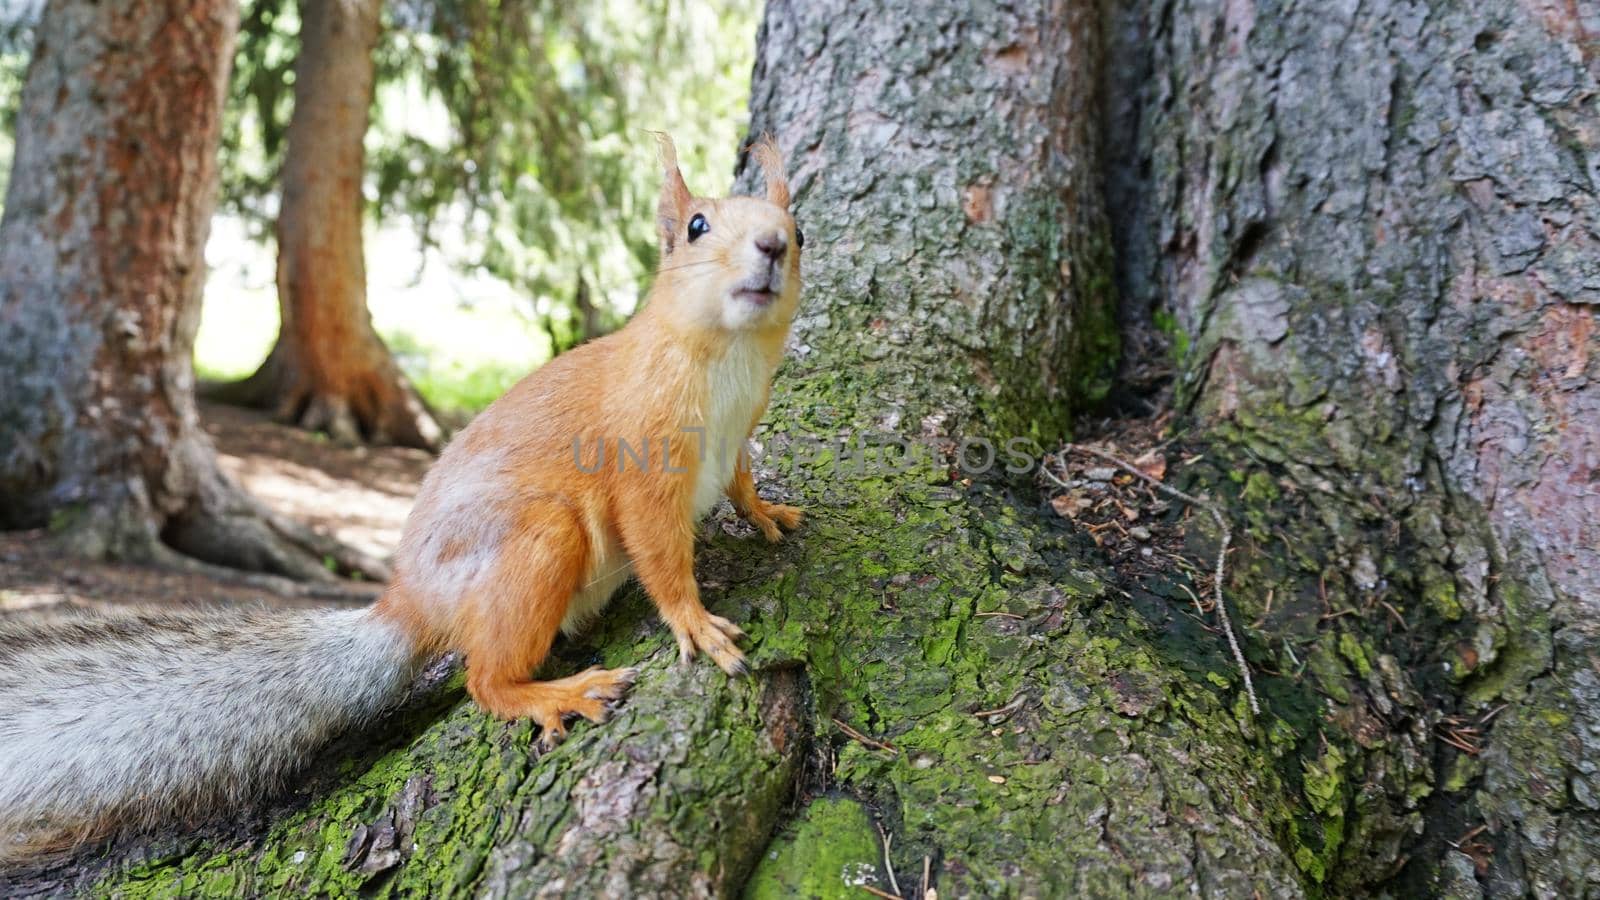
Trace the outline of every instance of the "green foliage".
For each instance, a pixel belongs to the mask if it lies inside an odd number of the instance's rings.
[[[508,365],[502,362],[462,358],[458,355],[425,346],[409,333],[393,332],[385,335],[386,343],[397,357],[416,388],[431,406],[448,417],[464,419],[482,410],[504,393],[528,372],[526,367]]]
[[[3,212],[5,195],[11,169],[16,113],[33,38],[32,28],[40,11],[38,5],[25,3],[14,5],[0,4],[0,212]]]
[[[758,0],[605,0],[580,6],[543,0],[392,0],[386,6],[386,33],[375,55],[377,81],[366,190],[376,217],[414,223],[422,245],[439,247],[454,266],[485,269],[528,296],[527,313],[560,349],[586,337],[577,298],[583,284],[602,329],[635,308],[654,266],[654,204],[659,182],[652,129],[673,133],[690,186],[707,195],[725,192],[748,119],[746,109]],[[287,125],[291,112],[299,19],[294,0],[245,0],[221,148],[222,212],[240,218],[257,241],[271,240]],[[13,120],[39,6],[25,4],[0,11],[0,197],[9,173]]]
[[[295,6],[288,0],[249,0],[243,10],[225,114],[220,160],[223,186],[220,209],[243,218],[251,227],[252,236],[263,241],[271,236],[276,207],[278,171],[281,167],[285,133],[292,108],[294,76],[293,65],[298,46],[299,20]]]
[[[560,347],[583,338],[576,307],[581,282],[606,326],[634,308],[655,262],[654,205],[659,183],[652,129],[674,134],[690,184],[704,194],[724,192],[748,121],[745,109],[758,4],[753,0],[690,3],[673,0],[602,0],[588,5],[542,0],[397,0],[386,5],[386,34],[376,54],[377,85],[372,128],[368,135],[368,195],[377,216],[413,222],[422,244],[439,247],[458,265],[484,268],[530,296],[529,311]],[[224,168],[226,207],[251,219],[265,238],[292,99],[297,20],[290,0],[250,0],[244,14],[230,104]]]

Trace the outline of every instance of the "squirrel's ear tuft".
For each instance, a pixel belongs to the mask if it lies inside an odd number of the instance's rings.
[[[692,200],[692,195],[686,185],[679,168],[674,144],[670,136],[662,132],[653,132],[658,142],[659,155],[664,177],[658,209],[658,229],[663,254],[670,254],[676,245],[681,227]]]
[[[780,207],[787,208],[790,201],[790,189],[785,170],[784,159],[771,133],[765,133],[748,148],[751,155],[761,168],[764,174],[768,201]]]

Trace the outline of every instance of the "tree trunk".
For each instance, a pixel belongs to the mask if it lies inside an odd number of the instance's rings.
[[[374,51],[380,34],[382,0],[337,0],[301,3],[301,45],[295,68],[295,95],[282,174],[283,193],[277,228],[281,326],[278,341],[260,369],[246,381],[210,390],[217,398],[275,410],[280,419],[353,443],[362,440],[437,450],[444,434],[373,328],[367,306],[363,238],[365,143],[374,86]]]
[[[1595,353],[1600,261],[1600,21],[1592,4],[1549,2],[1278,4],[1200,0],[1153,0],[1132,6],[1115,21],[1112,120],[1123,155],[1110,180],[1129,308],[1167,310],[1192,344],[1181,368],[1181,396],[1216,440],[1212,461],[1249,477],[1235,509],[1265,537],[1236,556],[1243,617],[1262,614],[1264,597],[1278,598],[1255,656],[1262,665],[1292,672],[1307,660],[1326,745],[1320,805],[1342,823],[1335,841],[1302,826],[1292,838],[1310,876],[1347,891],[1366,890],[1392,872],[1398,894],[1589,896],[1600,888],[1600,675],[1600,353]]]
[[[237,23],[236,3],[225,0],[176,7],[154,2],[97,3],[57,0],[45,9],[19,110],[15,157],[0,232],[0,337],[6,388],[0,391],[0,527],[52,526],[82,553],[176,560],[169,547],[203,560],[306,577],[327,576],[320,563],[327,544],[266,514],[225,480],[196,418],[191,354],[205,272],[203,252],[215,199],[221,107]]]

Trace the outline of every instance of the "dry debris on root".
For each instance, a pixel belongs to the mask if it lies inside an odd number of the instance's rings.
[[[1188,573],[1198,585],[1209,579],[1208,591],[1190,595],[1204,624],[1206,614],[1214,614],[1240,674],[1252,712],[1261,713],[1249,666],[1244,658],[1223,596],[1226,560],[1233,531],[1219,505],[1165,484],[1170,454],[1178,455],[1180,464],[1195,460],[1156,440],[1169,415],[1123,423],[1125,430],[1104,436],[1097,444],[1067,443],[1039,469],[1054,491],[1049,505],[1059,516],[1080,526],[1107,554],[1114,568],[1132,578],[1167,573],[1176,568]],[[1219,530],[1219,550],[1208,578],[1182,555],[1183,529],[1164,526],[1161,520],[1175,502],[1197,507],[1212,517]]]

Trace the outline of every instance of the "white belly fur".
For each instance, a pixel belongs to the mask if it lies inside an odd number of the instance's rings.
[[[731,481],[740,451],[744,448],[750,425],[762,400],[771,375],[765,355],[754,338],[740,337],[729,343],[720,357],[712,361],[707,372],[709,401],[706,415],[704,452],[694,490],[694,515],[697,519],[707,513],[718,501]]]
[[[585,581],[573,595],[561,624],[562,631],[569,635],[577,634],[604,609],[614,592],[624,584],[632,574],[632,567],[618,541],[606,534],[596,543],[599,550],[585,577]]]

